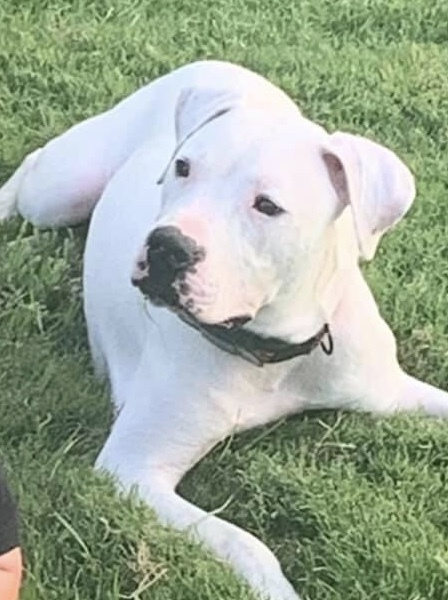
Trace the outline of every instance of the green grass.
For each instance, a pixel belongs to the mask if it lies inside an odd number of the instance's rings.
[[[207,56],[235,61],[255,69],[283,87],[301,105],[307,115],[327,126],[370,135],[395,149],[409,164],[418,178],[418,199],[408,218],[383,243],[374,263],[364,269],[384,314],[398,336],[401,360],[412,373],[441,386],[448,386],[447,286],[448,180],[448,2],[439,0],[200,0],[196,2],[117,0],[4,0],[0,5],[0,181],[5,180],[26,153],[79,120],[106,108],[147,81],[183,63]],[[37,232],[17,221],[0,227],[0,448],[12,486],[20,498],[27,569],[23,598],[27,600],[149,600],[249,600],[249,593],[226,568],[179,535],[158,526],[150,512],[133,502],[118,498],[110,481],[93,474],[91,467],[112,422],[106,389],[92,377],[81,310],[80,267],[85,231]],[[209,510],[223,506],[222,515],[260,536],[278,554],[287,574],[305,598],[316,600],[448,600],[448,425],[411,416],[378,421],[363,415],[322,413],[303,415],[269,429],[241,436],[215,450],[182,484],[183,494]]]

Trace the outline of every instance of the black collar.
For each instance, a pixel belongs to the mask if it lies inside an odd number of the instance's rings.
[[[275,337],[265,337],[242,328],[227,328],[217,325],[210,325],[201,323],[186,313],[179,312],[178,316],[185,322],[196,329],[207,339],[219,348],[229,353],[240,356],[255,365],[261,367],[268,363],[276,363],[288,360],[295,357],[309,354],[320,345],[325,354],[331,355],[333,351],[333,340],[327,323],[313,336],[301,343],[291,343]],[[323,342],[326,337],[326,343]]]

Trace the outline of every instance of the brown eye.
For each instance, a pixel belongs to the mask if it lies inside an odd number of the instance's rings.
[[[175,173],[177,177],[181,177],[185,178],[189,176],[190,172],[190,164],[188,160],[184,159],[177,159],[175,162]]]
[[[285,212],[282,208],[277,205],[268,197],[264,195],[258,195],[255,199],[253,206],[257,211],[262,213],[268,216],[277,216]]]

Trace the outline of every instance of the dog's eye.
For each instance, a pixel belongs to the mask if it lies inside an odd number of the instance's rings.
[[[190,164],[188,160],[184,159],[176,159],[175,164],[175,173],[177,177],[181,177],[185,178],[189,176],[190,172]]]
[[[276,216],[281,214],[285,212],[282,208],[277,205],[268,197],[264,195],[258,195],[255,199],[253,206],[257,211],[262,213],[268,216]]]

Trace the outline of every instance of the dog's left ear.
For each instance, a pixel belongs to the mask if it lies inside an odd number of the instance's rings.
[[[241,102],[241,96],[227,89],[200,87],[190,87],[182,90],[177,101],[175,112],[175,126],[177,145],[181,145],[190,137],[201,128],[215,119],[225,114],[234,108]]]
[[[224,89],[200,86],[184,88],[180,93],[176,104],[175,113],[175,124],[176,146],[172,156],[164,172],[157,183],[162,183],[170,166],[172,159],[183,144],[200,129],[215,119],[224,115],[242,102],[242,96],[235,92]]]
[[[382,235],[402,218],[411,206],[415,196],[415,187],[413,175],[403,162],[390,150],[365,138],[341,132],[336,132],[330,136],[322,151],[322,155],[332,183],[342,204],[351,206],[361,258],[368,260],[372,259]]]

